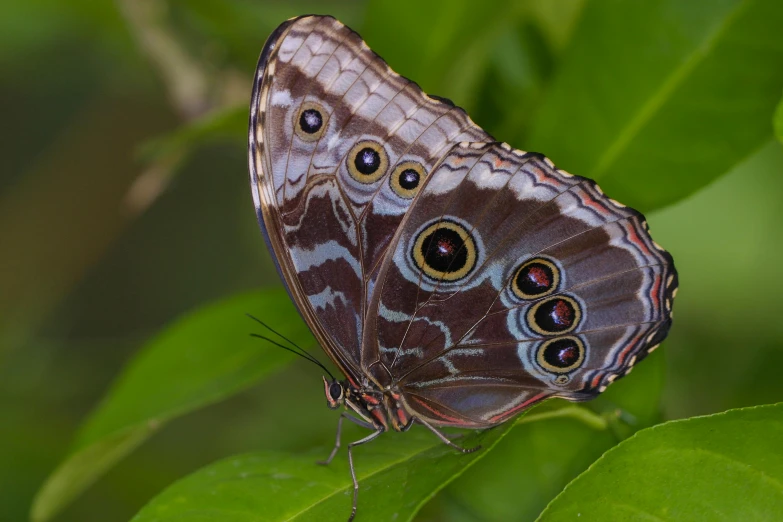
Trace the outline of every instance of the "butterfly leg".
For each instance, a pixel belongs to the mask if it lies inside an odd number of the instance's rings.
[[[376,429],[371,423],[366,421],[352,416],[345,412],[342,412],[338,420],[335,444],[328,458],[322,461],[317,461],[318,464],[323,465],[327,465],[331,463],[341,445],[341,432],[343,419],[345,418],[362,427],[368,429]]]
[[[356,476],[352,455],[352,451],[353,447],[369,442],[373,440],[383,433],[383,429],[377,429],[373,433],[357,441],[347,444],[348,452],[348,460],[354,488],[352,508],[351,513],[347,521],[350,522],[354,519],[357,509],[357,504],[359,485]]]
[[[471,448],[465,448],[454,443],[448,439],[448,437],[426,421],[420,418],[414,418],[419,422],[429,429],[431,431],[443,442],[447,445],[465,454],[471,453],[481,449],[481,445]]]

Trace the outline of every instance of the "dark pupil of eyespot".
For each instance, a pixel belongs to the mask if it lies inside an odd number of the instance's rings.
[[[551,332],[557,332],[565,330],[571,327],[575,319],[575,311],[572,304],[567,300],[554,298],[541,304],[535,312],[534,317],[537,325],[543,330]]]
[[[313,134],[319,131],[323,123],[321,113],[314,109],[308,109],[303,111],[299,121],[301,129],[308,134]]]
[[[356,169],[361,173],[367,175],[373,174],[379,168],[381,161],[378,152],[368,147],[367,147],[360,150],[355,159],[354,162]]]
[[[423,240],[421,248],[424,259],[428,266],[438,271],[448,273],[455,272],[461,269],[466,265],[468,257],[468,253],[460,236],[456,231],[446,228],[438,228],[432,232]]]
[[[516,285],[524,294],[535,296],[546,292],[551,288],[554,281],[554,275],[550,266],[540,263],[530,263],[519,271],[516,278]]]
[[[342,393],[342,387],[337,383],[333,383],[330,385],[329,392],[332,399],[333,400],[338,400],[340,397]]]
[[[578,361],[580,354],[580,349],[576,342],[572,339],[560,339],[549,344],[544,350],[543,358],[549,365],[559,368],[566,368],[571,366]]]
[[[413,190],[418,186],[420,179],[419,173],[413,169],[406,169],[399,175],[399,183],[402,188],[406,190]]]

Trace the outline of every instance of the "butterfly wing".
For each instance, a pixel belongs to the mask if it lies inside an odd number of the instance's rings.
[[[294,301],[323,347],[348,377],[357,380],[365,312],[384,253],[414,196],[438,160],[458,141],[490,141],[490,137],[470,120],[462,109],[424,94],[416,84],[394,73],[354,32],[329,16],[307,16],[285,22],[269,38],[259,60],[252,97],[249,136],[250,181],[258,218],[279,270]]]
[[[553,395],[575,401],[592,398],[660,343],[669,329],[677,278],[671,256],[651,240],[643,215],[606,197],[593,181],[558,170],[546,157],[514,150],[504,144],[464,143],[454,147],[425,184],[398,231],[383,264],[364,335],[363,367],[380,387],[397,387],[409,411],[437,425],[480,427],[502,422],[530,405]]]

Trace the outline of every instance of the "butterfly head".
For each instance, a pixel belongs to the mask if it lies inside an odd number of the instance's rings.
[[[323,377],[326,398],[328,407],[332,409],[336,409],[342,406],[345,401],[345,388],[344,384],[339,382],[335,379],[329,380],[325,377]]]

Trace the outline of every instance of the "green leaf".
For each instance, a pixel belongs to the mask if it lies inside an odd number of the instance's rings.
[[[783,144],[783,100],[782,98],[777,107],[774,118],[774,124],[775,134],[778,140]]]
[[[388,61],[393,69],[417,82],[427,92],[448,97],[465,109],[477,123],[501,140],[509,139],[514,131],[524,132],[530,124],[530,112],[535,108],[553,69],[555,60],[568,40],[582,7],[583,0],[550,0],[544,3],[535,0],[485,1],[479,10],[472,0],[439,0],[425,4],[415,0],[400,0],[394,3],[370,0],[367,7],[366,22],[361,32],[371,47]],[[438,12],[440,16],[432,17],[431,12]]]
[[[526,1],[507,2],[500,0],[487,0],[479,10],[472,0],[438,0],[427,4],[413,0],[401,0],[393,3],[372,0],[368,3],[366,19],[362,32],[369,45],[385,59],[395,71],[414,80],[427,92],[452,98],[456,103],[471,111],[479,80],[483,77],[487,65],[488,57],[498,36],[508,31],[523,17]],[[435,17],[431,16],[432,11],[440,14]]]
[[[592,521],[621,520],[628,521],[641,520],[694,521],[780,520],[783,509],[783,454],[780,450],[780,442],[783,438],[783,404],[728,410],[721,414],[670,422],[641,431],[608,452],[587,471],[570,484],[547,508],[538,520],[545,522],[567,520]]]
[[[346,458],[342,452],[328,468],[316,466],[313,462],[327,454],[328,448],[302,455],[279,452],[261,452],[217,462],[177,482],[154,499],[134,518],[133,522],[180,520],[196,521],[211,520],[216,516],[225,522],[255,520],[263,513],[263,520],[336,520],[346,517],[350,509],[352,489]],[[410,520],[431,497],[480,459],[490,454],[507,433],[525,430],[551,419],[574,419],[594,433],[609,433],[607,420],[578,405],[563,405],[550,400],[516,420],[493,429],[470,433],[463,438],[456,439],[457,443],[466,447],[482,446],[481,450],[465,456],[443,444],[423,427],[418,426],[407,434],[391,433],[382,435],[379,440],[355,450],[355,459],[360,486],[359,511],[379,520]],[[343,442],[359,437],[348,438],[344,433]]]
[[[318,466],[316,460],[325,458],[328,449],[302,454],[262,452],[227,459],[208,466],[175,483],[155,498],[136,515],[132,522],[196,521],[219,520],[223,522],[236,522],[262,519],[268,521],[343,520],[349,516],[353,489],[344,449],[329,466]],[[358,499],[358,518],[362,520],[410,520],[417,510],[437,491],[490,451],[514,424],[509,423],[500,427],[470,434],[455,441],[466,447],[482,446],[481,450],[468,454],[462,454],[445,445],[424,427],[416,426],[409,433],[387,433],[366,446],[357,447],[353,453],[360,488]]]
[[[244,315],[252,313],[301,346],[308,346],[314,342],[310,333],[297,314],[286,292],[280,288],[240,296],[196,310],[176,322],[148,343],[125,368],[101,404],[82,427],[68,456],[45,482],[34,501],[31,517],[35,522],[49,520],[108,469],[171,419],[220,400],[247,388],[291,360],[291,355],[249,336],[249,332],[261,330],[259,326]]]
[[[652,0],[645,2],[608,0],[589,3],[538,115],[527,148],[543,152],[565,170],[597,179],[610,196],[647,212],[687,196],[729,170],[769,140],[769,120],[783,88],[783,42],[778,33],[783,24],[783,2],[744,0],[703,0],[687,2],[676,0]]]
[[[444,490],[443,495],[449,514],[445,519],[456,522],[483,521],[533,520],[564,487],[618,441],[609,429],[597,430],[577,420],[569,418],[554,418],[550,420],[528,424],[512,431],[496,448],[493,452]]]
[[[448,519],[456,522],[479,521],[533,520],[564,487],[623,437],[634,431],[651,425],[659,420],[660,398],[665,370],[663,353],[660,349],[638,365],[630,376],[612,384],[604,394],[583,406],[597,411],[607,418],[619,408],[622,412],[620,421],[612,424],[613,428],[594,426],[572,417],[555,417],[515,428],[489,455],[445,490],[444,495],[450,513]],[[539,409],[535,409],[524,420],[528,421],[537,416]],[[631,420],[632,424],[623,423],[622,418]]]

